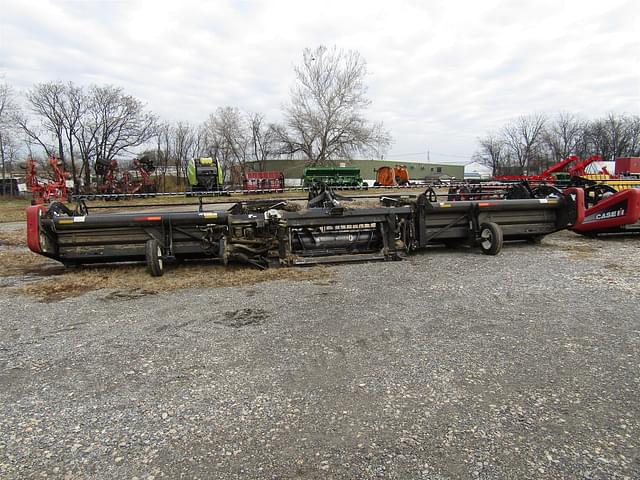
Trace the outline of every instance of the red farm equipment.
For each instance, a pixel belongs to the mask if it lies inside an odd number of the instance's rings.
[[[640,176],[640,157],[620,157],[615,160],[615,172],[616,176]]]
[[[585,170],[587,166],[595,162],[603,160],[600,156],[596,155],[592,156],[582,162],[578,156],[572,155],[553,165],[539,174],[535,175],[522,175],[500,176],[496,176],[494,180],[503,181],[522,181],[524,180],[535,183],[539,182],[552,183],[557,183],[559,174],[564,173],[570,176],[581,176],[585,174]],[[576,163],[573,167],[567,168],[571,163]]]
[[[99,177],[99,181],[96,188],[98,193],[103,194],[115,194],[120,193],[120,189],[117,178],[118,164],[117,160],[97,160],[95,167],[96,173]]]
[[[133,170],[128,170],[123,173],[123,189],[125,194],[150,193],[152,194],[157,192],[157,185],[156,181],[151,175],[155,169],[153,162],[149,157],[144,156],[138,159],[134,159],[132,163]]]
[[[278,192],[279,193],[284,191],[285,181],[284,173],[279,171],[257,171],[255,172],[248,172],[244,174],[242,180],[244,193]]]
[[[152,194],[157,191],[157,184],[155,179],[150,174],[156,169],[153,163],[147,156],[132,160],[132,169],[122,171],[121,175],[118,176],[119,169],[117,160],[98,160],[95,167],[99,180],[98,184],[96,188],[98,194],[110,195],[127,194],[138,194],[145,193]]]
[[[54,179],[41,182],[37,174],[37,165],[34,159],[27,160],[26,169],[26,182],[28,190],[32,193],[32,204],[43,204],[55,201],[68,202],[70,197],[70,191],[67,185],[67,181],[70,175],[65,170],[63,161],[53,156],[49,158],[49,164],[53,172]]]
[[[611,187],[605,184],[591,185],[584,189],[572,187],[565,190],[565,195],[571,195],[575,198],[577,217],[570,229],[578,233],[589,236],[595,236],[599,234],[624,233],[640,233],[640,188],[631,188],[615,192]]]

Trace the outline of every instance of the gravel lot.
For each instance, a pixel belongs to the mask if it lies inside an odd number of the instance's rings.
[[[327,267],[326,278],[310,281],[275,281],[237,288],[193,289],[150,295],[114,290],[100,290],[54,303],[41,303],[0,290],[0,478],[395,478],[400,479],[523,478],[576,478],[583,479],[640,478],[640,321],[639,316],[640,238],[594,240],[563,233],[546,238],[541,245],[508,245],[498,257],[482,256],[478,251],[438,249],[400,262]]]

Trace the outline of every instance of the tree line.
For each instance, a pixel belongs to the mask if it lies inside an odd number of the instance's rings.
[[[478,138],[479,147],[474,156],[475,160],[491,168],[493,175],[516,175],[538,173],[573,154],[586,159],[592,155],[599,155],[606,161],[614,160],[619,157],[632,156],[640,156],[640,117],[635,115],[627,115],[612,113],[600,118],[586,119],[572,113],[562,112],[552,117],[542,114],[535,114],[518,117],[499,130]]]
[[[23,92],[18,92],[6,83],[0,84],[0,158],[2,165],[2,177],[15,170],[16,164],[26,157],[56,156],[63,160],[77,188],[91,185],[96,163],[108,163],[114,160],[123,160],[141,151],[153,158],[162,177],[169,168],[176,171],[179,180],[185,177],[186,165],[191,157],[213,156],[221,163],[227,179],[237,183],[237,177],[245,172],[248,162],[256,162],[262,170],[267,159],[282,158],[302,158],[312,165],[339,159],[350,159],[357,155],[382,156],[391,143],[391,135],[382,124],[369,121],[365,114],[370,104],[365,79],[367,73],[366,62],[358,52],[321,46],[303,51],[302,63],[294,69],[295,80],[288,101],[282,108],[282,122],[271,121],[259,112],[245,112],[234,106],[219,107],[203,122],[195,125],[185,121],[167,122],[149,110],[143,101],[125,92],[123,88],[111,85],[78,85],[73,82],[57,81],[38,83]]]

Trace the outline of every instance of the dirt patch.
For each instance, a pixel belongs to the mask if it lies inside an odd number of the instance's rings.
[[[14,248],[8,248],[6,249],[0,249],[0,277],[4,277],[22,275],[31,275],[45,276],[58,275],[64,273],[64,267],[59,263],[28,251]]]
[[[170,268],[163,277],[150,277],[146,271],[144,265],[129,265],[90,267],[82,267],[67,271],[60,266],[55,278],[48,278],[10,289],[15,293],[32,297],[44,302],[50,302],[80,295],[89,291],[101,289],[115,289],[104,300],[117,300],[130,299],[161,292],[194,287],[213,288],[241,286],[276,280],[316,280],[327,276],[326,269],[319,267],[301,269],[281,268],[268,269],[262,271],[240,266],[225,267],[212,264],[200,265],[181,265]],[[39,267],[50,268],[48,264]]]
[[[27,245],[26,238],[26,228],[20,228],[20,229],[4,231],[0,231],[0,247],[6,247],[25,246]]]
[[[213,323],[235,328],[239,328],[252,325],[258,325],[263,323],[269,316],[268,312],[262,309],[256,309],[247,308],[243,309],[225,312],[223,318],[214,320]]]
[[[567,253],[570,258],[574,260],[585,260],[594,259],[598,254],[601,247],[596,239],[589,239],[570,232],[560,232],[544,238],[543,246]]]

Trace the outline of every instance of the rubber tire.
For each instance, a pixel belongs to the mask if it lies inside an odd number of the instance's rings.
[[[149,239],[145,245],[145,254],[147,271],[151,276],[158,277],[163,275],[164,271],[164,265],[161,248],[159,242],[155,239]]]
[[[480,247],[483,254],[490,255],[496,255],[501,251],[503,244],[503,233],[501,228],[495,223],[490,222],[484,223],[480,226]],[[489,244],[485,244],[487,240]]]

